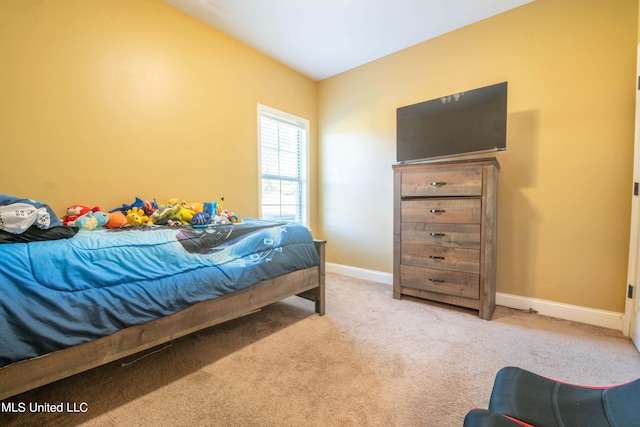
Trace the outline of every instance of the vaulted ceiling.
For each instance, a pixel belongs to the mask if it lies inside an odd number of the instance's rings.
[[[315,80],[321,80],[456,29],[523,5],[533,0],[363,0],[162,0],[166,3]]]

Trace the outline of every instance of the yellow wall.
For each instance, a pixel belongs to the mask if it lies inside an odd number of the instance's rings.
[[[502,81],[509,81],[508,149],[496,155],[502,167],[499,182],[498,259],[497,287],[500,292],[620,312],[624,311],[630,219],[635,93],[635,65],[638,19],[637,0],[539,0],[319,82],[321,157],[320,214],[330,262],[388,272],[392,272],[392,165],[395,161],[395,111],[397,107]]]
[[[61,215],[71,204],[98,205],[105,209],[132,202],[135,196],[163,201],[176,197],[195,202],[225,197],[225,207],[242,216],[258,216],[257,102],[309,119],[311,123],[311,154],[317,154],[317,83],[157,0],[61,1],[24,0],[0,2],[0,144],[2,193],[46,201]],[[312,205],[312,227],[316,222],[316,209]],[[317,173],[316,163],[311,164],[312,177]],[[318,189],[314,183],[312,199]]]

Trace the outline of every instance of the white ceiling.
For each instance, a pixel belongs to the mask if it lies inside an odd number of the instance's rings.
[[[162,0],[170,5],[315,80],[321,80],[464,26],[528,3],[534,0]]]

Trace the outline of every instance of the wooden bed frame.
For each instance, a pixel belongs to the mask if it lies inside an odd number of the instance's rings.
[[[170,341],[205,328],[213,326],[251,313],[290,296],[297,295],[315,302],[315,311],[322,316],[325,312],[325,241],[314,240],[321,261],[318,266],[297,271],[262,282],[248,288],[211,300],[202,302],[172,315],[143,324],[127,328],[109,336],[54,352],[35,358],[17,362],[0,368],[0,400],[105,364]]]

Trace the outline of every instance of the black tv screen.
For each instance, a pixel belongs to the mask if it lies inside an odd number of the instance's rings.
[[[397,161],[402,163],[432,159],[492,150],[506,150],[507,102],[507,81],[493,85],[454,94],[403,107],[397,108]]]

